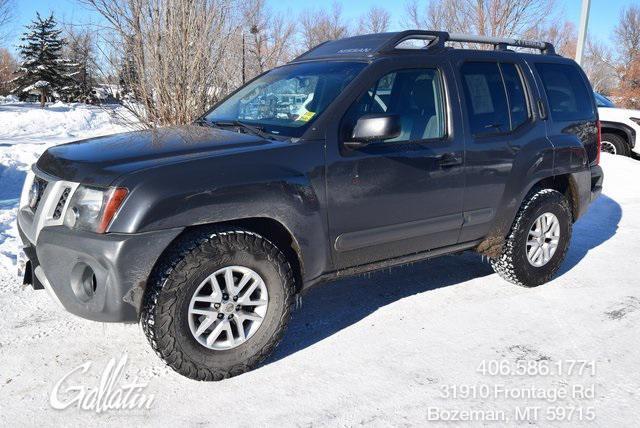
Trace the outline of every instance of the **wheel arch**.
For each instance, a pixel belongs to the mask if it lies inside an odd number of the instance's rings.
[[[635,133],[633,129],[625,124],[605,121],[601,121],[601,131],[603,134],[606,133],[614,134],[619,136],[625,140],[627,144],[629,149],[633,148],[635,145]]]
[[[527,194],[530,194],[532,191],[536,191],[544,189],[551,189],[556,190],[564,195],[568,202],[572,212],[573,222],[575,222],[580,215],[581,211],[578,185],[576,179],[570,174],[563,174],[545,178],[544,178],[533,185]]]
[[[561,193],[566,197],[569,204],[574,222],[579,218],[586,208],[583,194],[580,190],[581,186],[579,182],[582,178],[574,173],[566,173],[543,177],[531,183],[521,195],[513,209],[506,222],[498,224],[488,236],[476,247],[476,251],[488,257],[497,257],[502,251],[503,246],[516,218],[518,212],[520,208],[529,195],[545,188],[556,190]]]
[[[145,290],[154,274],[165,269],[167,262],[178,256],[176,250],[209,236],[217,231],[239,229],[253,232],[263,237],[272,243],[282,251],[290,264],[294,275],[296,293],[302,289],[304,273],[304,267],[301,249],[296,238],[286,226],[275,219],[264,217],[254,217],[234,220],[210,223],[186,227],[165,249],[155,262],[145,286]]]

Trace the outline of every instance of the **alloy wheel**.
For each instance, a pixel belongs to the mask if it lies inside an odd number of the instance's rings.
[[[613,154],[615,155],[617,154],[617,150],[615,146],[615,145],[608,141],[602,141],[601,144],[601,151],[607,153]]]
[[[547,212],[539,216],[533,224],[529,231],[526,246],[527,258],[530,264],[535,267],[541,267],[547,264],[556,252],[559,243],[560,235],[560,223],[557,217],[552,213]]]
[[[218,270],[209,276],[198,286],[191,299],[188,311],[189,326],[194,338],[202,345],[213,350],[229,350],[241,345],[254,335],[264,320],[268,305],[268,293],[265,283],[258,273],[246,267],[240,266],[230,266]]]

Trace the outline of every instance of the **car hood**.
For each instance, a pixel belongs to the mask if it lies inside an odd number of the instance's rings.
[[[624,119],[632,117],[636,118],[640,118],[640,110],[627,109],[621,108],[599,107],[598,106],[598,110],[601,120],[614,119]]]
[[[179,127],[173,127],[123,133],[89,139],[51,147],[41,156],[37,163],[37,169],[45,173],[64,180],[104,186],[111,184],[117,177],[132,172],[196,158],[209,157],[258,148],[276,143],[256,136],[202,126],[191,125]]]

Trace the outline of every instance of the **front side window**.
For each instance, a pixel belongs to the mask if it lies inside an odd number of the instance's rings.
[[[240,122],[259,127],[266,133],[288,137],[301,137],[308,127],[328,106],[366,65],[362,63],[340,62],[311,63],[287,65],[270,71],[242,88],[205,116],[207,122]]]
[[[552,119],[555,121],[564,121],[591,120],[595,119],[595,112],[593,106],[591,91],[575,66],[566,64],[538,63],[535,66],[541,78],[547,97],[550,109]]]
[[[384,76],[358,98],[350,108],[343,119],[342,132],[343,141],[348,140],[357,120],[363,116],[371,114],[393,114],[399,116],[401,125],[401,135],[385,142],[401,142],[416,141],[441,138],[445,136],[445,124],[444,101],[442,90],[442,82],[440,74],[436,69],[409,69],[390,73]]]

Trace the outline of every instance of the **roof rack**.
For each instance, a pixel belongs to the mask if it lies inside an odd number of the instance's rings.
[[[379,51],[382,52],[392,50],[405,41],[410,40],[433,40],[426,48],[444,47],[445,42],[461,42],[485,44],[493,45],[496,50],[505,50],[511,47],[529,48],[539,50],[544,54],[555,54],[554,46],[548,42],[522,40],[510,38],[505,38],[486,36],[480,36],[439,31],[408,30],[403,32],[395,33],[395,37],[391,38],[385,46]]]
[[[399,49],[399,45],[408,40],[421,40],[430,42],[422,49],[444,49],[446,42],[476,43],[493,45],[495,50],[507,50],[511,47],[528,48],[540,50],[543,55],[555,55],[554,46],[549,42],[520,40],[516,39],[451,33],[440,31],[408,30],[394,33],[381,33],[358,36],[322,43],[294,59],[293,61],[302,61],[310,59],[340,56],[372,58],[377,54],[390,53]]]
[[[451,33],[448,37],[447,41],[456,42],[462,42],[486,44],[493,45],[496,50],[505,50],[509,47],[514,47],[529,48],[539,50],[544,54],[551,55],[555,54],[554,45],[548,42],[520,40],[519,39],[484,36],[476,36],[472,35]]]

